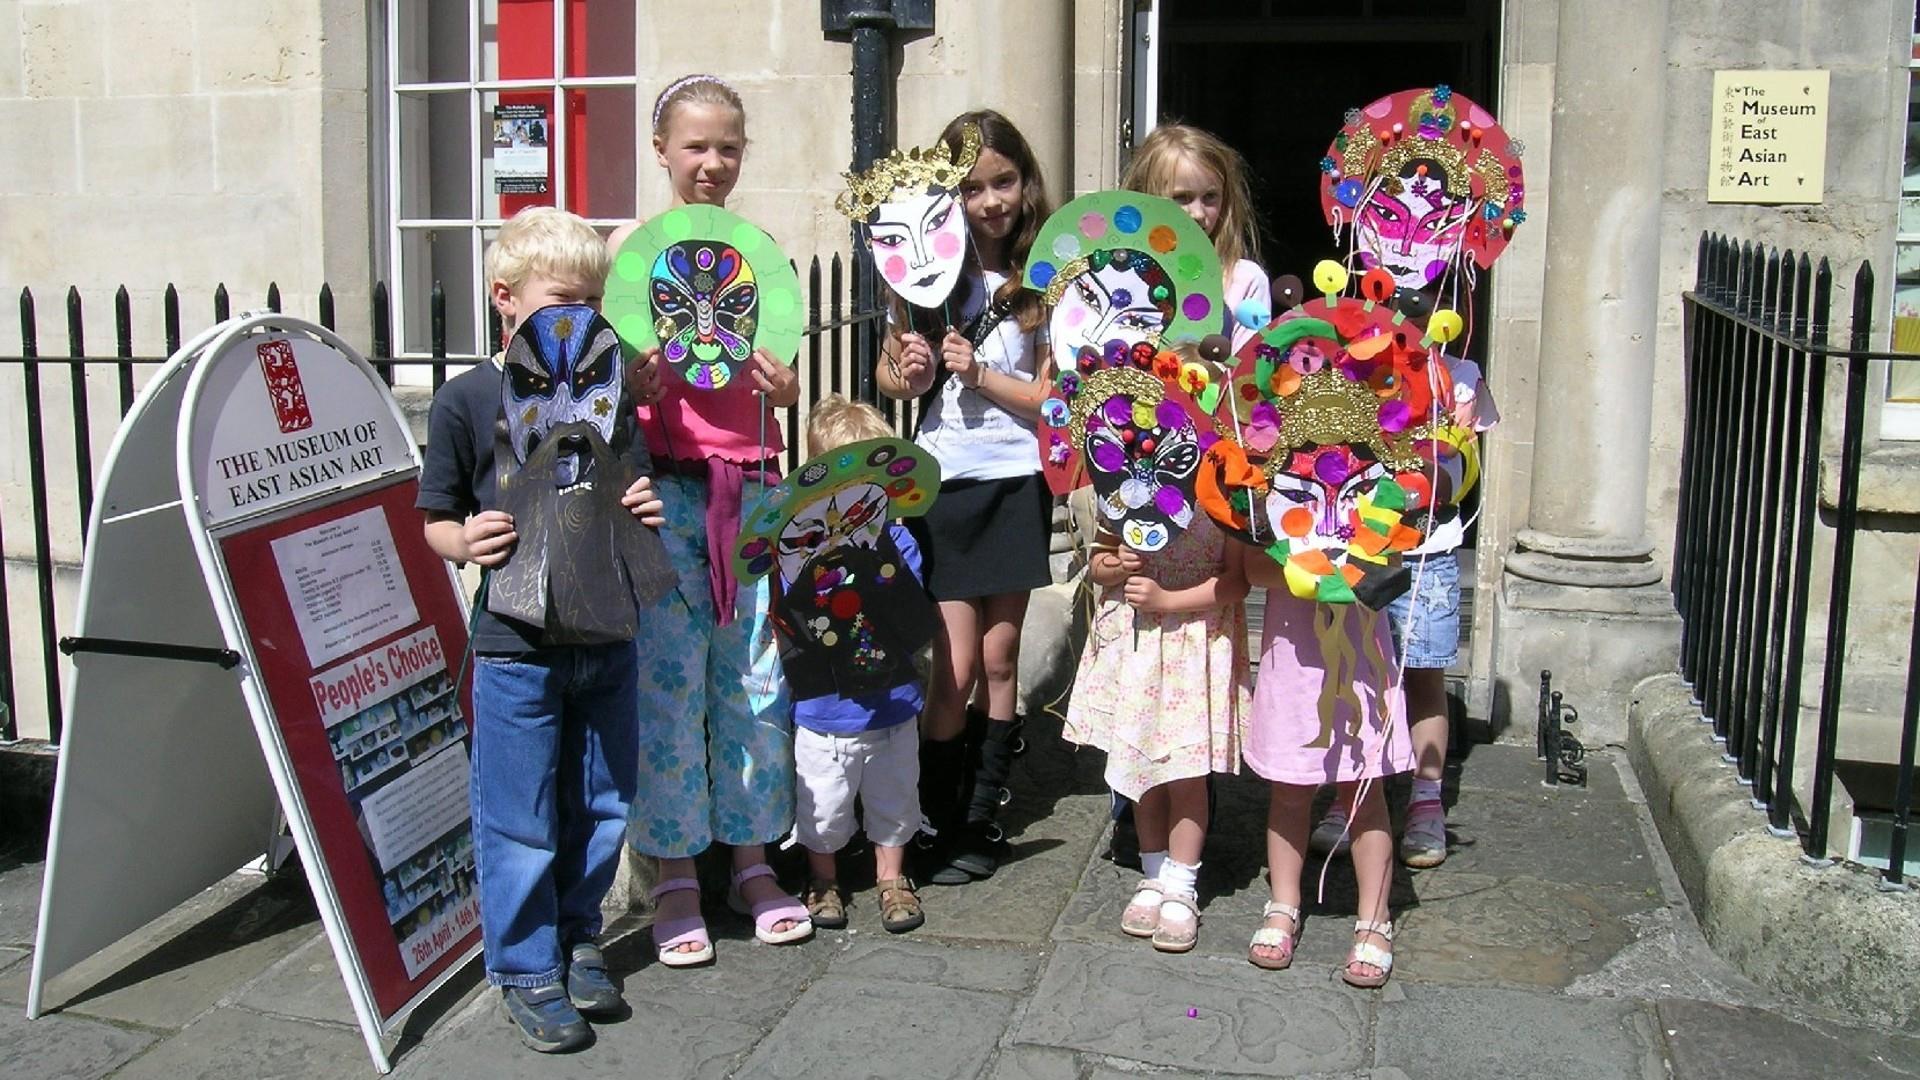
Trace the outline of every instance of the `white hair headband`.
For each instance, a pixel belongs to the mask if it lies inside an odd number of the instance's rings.
[[[683,88],[700,83],[713,83],[737,98],[739,94],[732,86],[717,76],[706,74],[693,74],[681,78],[670,84],[658,97],[652,112],[652,129],[658,131],[665,107],[673,95]]]

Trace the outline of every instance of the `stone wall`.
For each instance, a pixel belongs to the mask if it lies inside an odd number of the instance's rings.
[[[320,283],[333,281],[342,329],[354,340],[365,340],[370,276],[367,4],[345,0],[69,0],[0,2],[0,144],[10,148],[0,159],[0,282],[10,301],[25,287],[36,296],[40,350],[57,355],[67,350],[65,292],[77,286],[86,302],[84,329],[89,352],[110,355],[114,345],[113,294],[123,284],[131,300],[137,354],[164,352],[161,296],[170,281],[179,288],[185,336],[211,324],[213,288],[224,280],[236,311],[262,305],[269,282],[279,282],[289,312],[311,316]],[[0,425],[0,532],[4,533],[15,673],[25,736],[42,735],[38,641],[25,422]],[[64,369],[43,373],[49,506],[62,626],[71,615],[71,584],[81,553],[69,386]],[[115,375],[104,368],[88,376],[96,475],[118,418]],[[25,416],[19,368],[0,369],[0,416]],[[10,303],[0,353],[16,352],[18,331]]]

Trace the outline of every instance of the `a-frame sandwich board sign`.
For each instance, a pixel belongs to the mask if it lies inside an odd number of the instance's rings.
[[[471,705],[458,680],[467,642],[466,611],[452,568],[427,548],[415,502],[421,463],[404,415],[375,370],[336,334],[298,318],[261,313],[232,319],[190,341],[151,379],[120,428],[104,466],[87,539],[75,634],[61,645],[73,658],[28,1007],[30,1018],[43,1012],[45,983],[263,854],[278,814],[285,816],[375,1067],[387,1072],[394,1033],[407,1013],[480,952],[479,925],[467,791]]]

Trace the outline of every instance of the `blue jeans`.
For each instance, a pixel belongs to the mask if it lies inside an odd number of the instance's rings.
[[[600,905],[613,880],[637,777],[637,666],[634,645],[556,646],[518,655],[477,657],[474,678],[474,728],[471,797],[486,973],[494,985],[532,987],[559,981],[571,946],[596,939],[601,929]]]
[[[1459,569],[1455,550],[1408,558],[1405,565],[1413,576],[1414,586],[1391,602],[1388,609],[1393,640],[1404,658],[1405,667],[1416,669],[1447,669],[1457,661],[1460,629],[1460,600]]]

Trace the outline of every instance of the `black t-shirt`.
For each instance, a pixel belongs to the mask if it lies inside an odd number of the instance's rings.
[[[495,449],[498,427],[501,423],[503,370],[497,362],[486,362],[448,380],[434,395],[428,421],[428,435],[416,506],[424,511],[447,513],[463,518],[498,506]],[[541,629],[518,620],[503,618],[483,609],[477,612],[473,627],[473,648],[480,654],[517,654],[541,648]],[[651,474],[651,461],[634,411],[623,392],[612,444],[616,450],[625,444],[629,457],[645,474]]]

